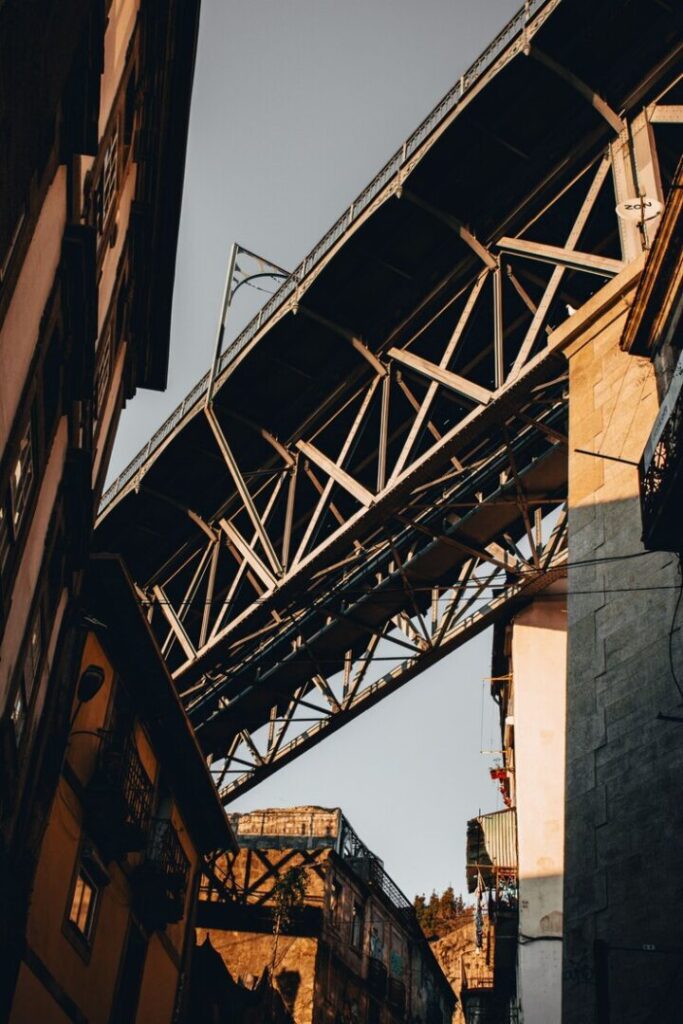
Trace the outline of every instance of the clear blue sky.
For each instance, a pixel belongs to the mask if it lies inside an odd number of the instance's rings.
[[[254,0],[203,0],[174,300],[169,387],[164,395],[141,391],[124,414],[110,470],[114,477],[209,366],[230,243],[234,240],[286,267],[294,267],[518,8],[516,0]],[[497,746],[495,705],[482,695],[484,677],[489,676],[490,636],[484,635],[450,657],[232,805],[235,810],[303,802],[342,807],[353,825],[409,896],[453,883],[457,892],[464,888],[465,823],[479,810],[496,810],[500,804],[487,772],[492,758],[479,752]],[[258,294],[242,289],[233,310],[232,335],[252,315]]]

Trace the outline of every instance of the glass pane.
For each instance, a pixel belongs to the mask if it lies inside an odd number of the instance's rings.
[[[20,452],[10,478],[10,486],[13,516],[12,520],[14,529],[16,534],[20,526],[30,494],[33,477],[33,439],[30,425],[20,445]]]
[[[78,875],[74,889],[71,906],[69,913],[69,920],[85,939],[90,939],[92,929],[97,893],[96,889],[82,867]]]

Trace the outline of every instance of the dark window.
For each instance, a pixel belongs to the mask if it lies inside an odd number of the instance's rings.
[[[118,126],[115,122],[111,136],[105,151],[102,175],[102,199],[100,233],[105,229],[116,198],[118,187]]]
[[[26,653],[24,659],[24,680],[27,702],[30,702],[41,664],[43,647],[41,609],[39,605],[34,615],[29,631],[27,642]]]
[[[38,603],[29,627],[26,640],[23,661],[17,682],[17,689],[11,714],[16,746],[19,746],[23,735],[36,682],[42,661],[43,648],[42,625],[42,611],[40,603]]]
[[[11,540],[9,522],[10,517],[4,503],[0,503],[0,574],[4,571],[11,546]]]
[[[112,362],[113,332],[111,318],[97,342],[96,351],[94,410],[95,419],[99,419],[105,402],[111,374]]]
[[[130,146],[132,139],[134,126],[137,88],[137,78],[135,69],[134,67],[130,74],[126,88],[124,114],[124,123],[123,140],[126,147]]]
[[[33,431],[30,422],[19,444],[19,453],[13,466],[10,477],[10,493],[12,512],[12,527],[16,538],[21,526],[31,493],[31,488],[34,477],[34,464]]]
[[[121,966],[109,1024],[128,1024],[135,1020],[142,979],[147,947],[147,940],[141,929],[135,922],[131,922]]]
[[[363,927],[363,909],[361,905],[354,901],[353,906],[351,928],[351,945],[358,950],[362,949]]]
[[[341,910],[343,887],[339,881],[333,880],[332,885],[330,899],[330,906],[332,923],[335,928],[339,928],[341,917]]]
[[[27,710],[26,707],[26,702],[23,690],[23,686],[20,686],[16,694],[11,714],[11,719],[14,732],[16,745],[19,746],[23,733],[26,721]]]

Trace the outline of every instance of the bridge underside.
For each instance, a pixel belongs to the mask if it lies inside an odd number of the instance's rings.
[[[564,571],[567,399],[564,360],[553,348],[553,330],[650,244],[680,150],[683,90],[675,72],[681,56],[681,22],[665,4],[548,1],[529,4],[286,282],[264,311],[224,354],[211,400],[204,379],[106,497],[98,531],[100,548],[122,551],[226,801],[244,791],[532,596]],[[640,196],[653,201],[646,218],[624,219],[622,204]]]

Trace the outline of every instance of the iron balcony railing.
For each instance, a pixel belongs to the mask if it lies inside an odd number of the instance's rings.
[[[135,870],[131,879],[136,912],[150,930],[163,930],[168,923],[181,921],[183,914],[190,864],[171,821],[166,818],[152,818],[144,860]]]
[[[514,42],[523,37],[530,19],[553,0],[527,0],[524,4],[483,52],[464,73],[327,232],[222,354],[218,368],[220,375],[292,295],[296,289],[379,194],[398,174],[431,134],[454,109]],[[207,392],[210,375],[208,371],[102,496],[100,512],[107,508],[186,415],[194,411]]]
[[[189,870],[189,861],[183,849],[175,829],[170,820],[163,818],[156,818],[152,820],[146,855],[146,863],[157,871],[162,878],[168,899],[183,905]]]
[[[337,851],[342,858],[347,861],[364,881],[384,894],[399,912],[414,916],[412,904],[384,869],[382,861],[364,844],[346,818],[342,815],[340,832],[337,843]]]
[[[126,853],[145,849],[152,808],[153,794],[152,783],[143,766],[131,734],[123,737],[115,732],[104,737],[95,772],[86,790],[85,801],[87,824],[88,829],[109,859],[119,859]]]

